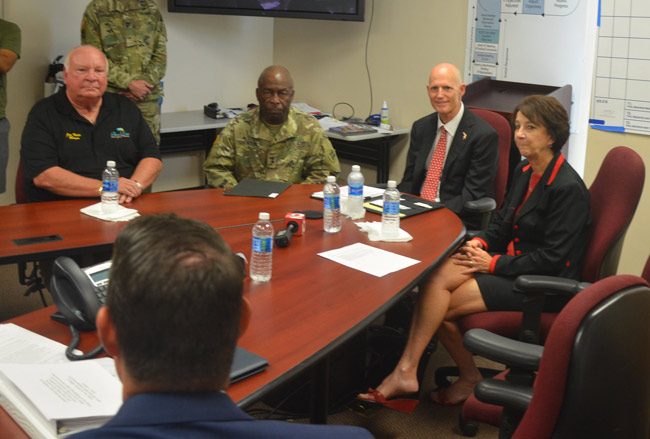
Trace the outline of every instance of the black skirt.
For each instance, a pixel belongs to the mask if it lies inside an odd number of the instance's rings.
[[[515,277],[507,277],[484,273],[475,273],[475,278],[478,284],[480,292],[488,310],[491,311],[520,311],[525,297],[523,294],[518,294],[513,291]],[[571,297],[554,295],[545,297],[544,312],[557,312],[561,310]]]

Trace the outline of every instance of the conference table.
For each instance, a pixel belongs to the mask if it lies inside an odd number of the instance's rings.
[[[269,365],[265,371],[234,384],[227,390],[232,399],[243,407],[250,405],[301,372],[316,367],[326,374],[328,354],[365,329],[415,286],[462,242],[466,231],[457,216],[444,208],[402,219],[401,227],[415,237],[412,241],[399,243],[371,242],[350,219],[344,218],[340,234],[324,233],[322,220],[308,220],[305,235],[293,238],[288,248],[275,248],[273,255],[273,277],[269,283],[256,283],[245,278],[244,293],[251,303],[253,314],[248,328],[238,345],[268,359]],[[0,207],[3,226],[0,232],[0,264],[109,249],[125,223],[105,222],[80,213],[80,208],[93,204],[96,200],[81,199]],[[227,196],[220,188],[144,194],[130,205],[144,215],[167,212],[203,221],[215,228],[236,252],[240,251],[250,258],[251,229],[260,211],[269,212],[276,231],[283,228],[285,213],[300,210],[322,210],[322,201],[311,198],[309,194],[322,189],[320,185],[293,185],[275,199]],[[319,256],[320,252],[339,248],[358,242],[420,260],[417,264],[382,277],[377,277],[336,263]],[[11,322],[67,345],[71,339],[68,327],[49,319],[55,308],[51,306],[11,319]],[[0,410],[0,431],[12,432],[17,437],[25,437],[23,432],[4,411]],[[319,394],[313,401],[316,406],[312,421],[324,421],[327,400]],[[96,333],[83,333],[80,348],[86,351],[98,344]],[[35,238],[56,235],[62,239],[18,245],[13,241],[17,238]],[[380,215],[367,213],[365,221],[380,221]]]

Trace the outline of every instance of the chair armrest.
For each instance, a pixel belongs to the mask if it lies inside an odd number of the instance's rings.
[[[496,201],[492,198],[488,197],[484,197],[476,200],[469,200],[464,203],[464,210],[471,213],[485,213],[490,212],[496,209]]]
[[[533,275],[523,275],[516,278],[513,288],[513,292],[525,295],[522,307],[523,314],[521,329],[519,335],[519,339],[527,343],[532,343],[539,344],[540,340],[540,330],[541,316],[543,311],[545,299],[547,295],[558,295],[573,296],[590,284],[564,278],[551,276]]]
[[[560,277],[553,276],[533,275],[521,275],[515,280],[514,287],[514,292],[528,296],[553,294],[573,296],[588,286],[588,283]]]
[[[526,411],[532,398],[532,387],[514,384],[502,380],[492,379],[488,379],[480,382],[476,385],[474,391],[476,398],[483,402],[498,405],[508,409],[512,409],[522,413]]]
[[[465,346],[469,351],[500,363],[530,371],[534,371],[538,370],[544,347],[538,345],[526,343],[501,336],[483,329],[472,329],[465,333],[463,340]]]

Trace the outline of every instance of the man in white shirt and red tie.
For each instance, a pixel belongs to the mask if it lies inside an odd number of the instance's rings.
[[[441,202],[448,208],[460,216],[468,229],[477,229],[480,225],[480,216],[462,211],[465,201],[494,196],[494,182],[497,168],[498,150],[498,135],[490,125],[464,107],[461,100],[466,88],[459,71],[453,64],[443,63],[437,65],[431,70],[427,90],[431,104],[435,112],[416,121],[412,127],[407,162],[403,178],[398,187],[400,191],[418,195],[428,200]]]

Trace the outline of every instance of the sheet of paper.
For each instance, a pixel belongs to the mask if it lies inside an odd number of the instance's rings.
[[[356,243],[341,248],[324,252],[317,254],[320,256],[354,269],[379,277],[382,277],[390,273],[398,271],[421,262],[417,260],[360,243]]]
[[[30,331],[14,324],[0,324],[0,363],[18,363],[23,364],[46,363],[54,363],[67,362],[65,355],[66,346],[62,344]]]

